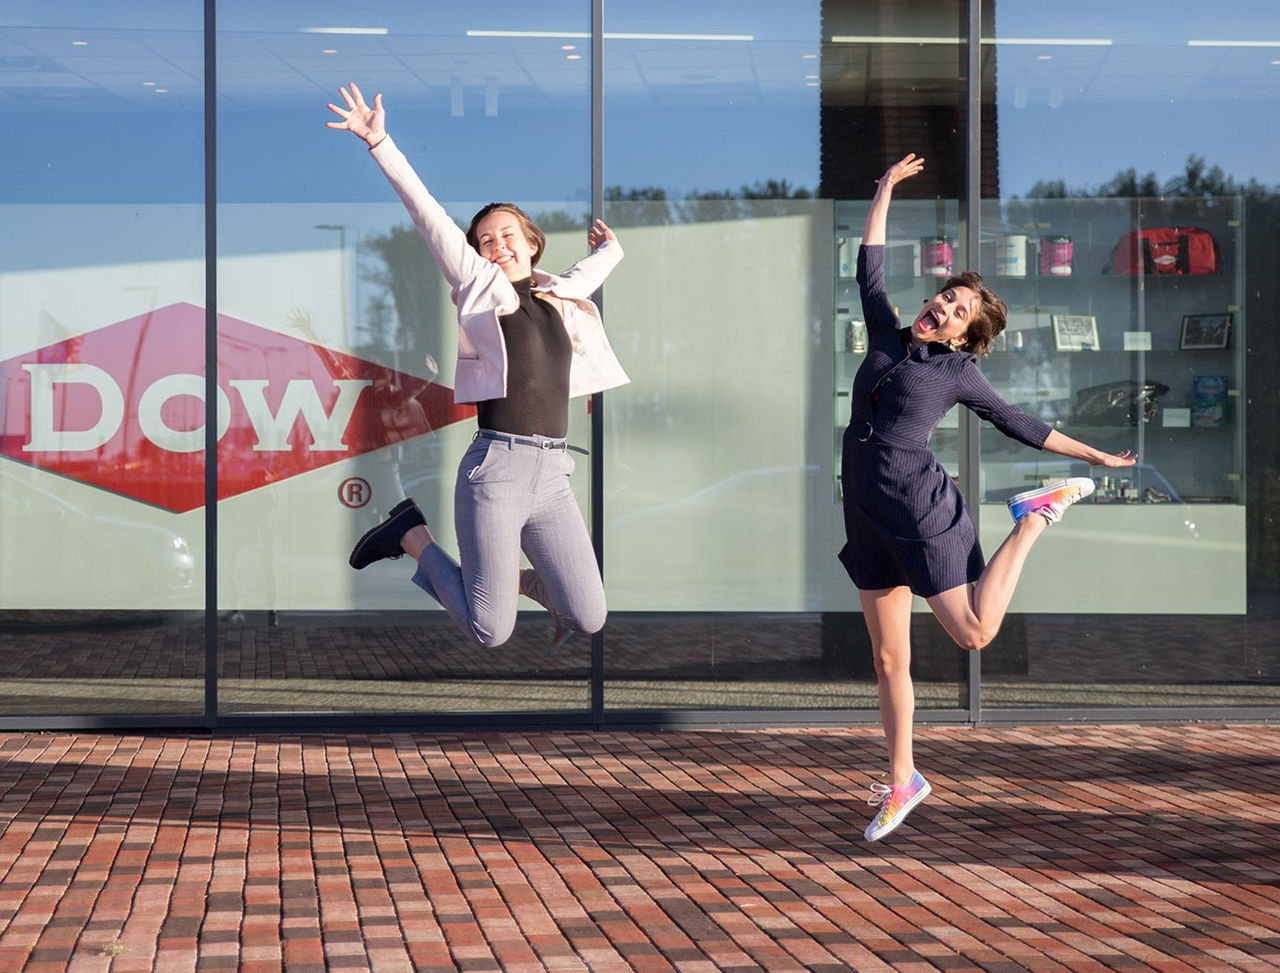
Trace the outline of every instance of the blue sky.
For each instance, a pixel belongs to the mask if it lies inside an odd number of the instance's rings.
[[[584,200],[589,189],[588,62],[562,60],[559,39],[469,39],[473,29],[585,31],[589,5],[579,0],[490,8],[451,2],[265,4],[234,0],[220,4],[220,189],[227,201],[384,200],[385,189],[349,137],[326,130],[324,103],[343,80],[388,87],[392,130],[433,187],[452,199]],[[1130,167],[1165,180],[1181,172],[1189,154],[1199,154],[1239,179],[1280,185],[1280,137],[1273,122],[1280,98],[1280,26],[1280,5],[1271,0],[1033,3],[1004,0],[996,5],[996,38],[1047,41],[996,47],[1000,182],[1005,195],[1024,194],[1036,181],[1061,179],[1074,187],[1093,186]],[[201,4],[192,0],[155,4],[9,1],[0,12],[0,109],[21,132],[38,116],[40,139],[19,141],[0,157],[0,202],[176,202],[202,199]],[[727,189],[769,178],[814,188],[818,181],[820,88],[805,82],[823,30],[822,9],[813,0],[612,0],[605,9],[610,33],[748,35],[749,41],[612,39],[606,48],[605,160],[607,184],[665,187],[673,193]],[[138,71],[172,69],[175,82],[167,95],[147,102],[120,88],[122,75],[139,63]],[[378,36],[308,34],[318,26],[373,27],[387,32]],[[492,74],[501,110],[491,118],[484,111],[486,72]],[[460,78],[465,112],[450,112],[450,72]],[[1188,41],[1267,41],[1275,46],[1189,46]],[[919,33],[935,36],[947,27],[920,23]]]

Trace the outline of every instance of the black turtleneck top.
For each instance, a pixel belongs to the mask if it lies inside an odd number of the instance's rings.
[[[571,342],[559,311],[549,302],[533,296],[531,278],[512,283],[521,302],[517,311],[499,318],[507,353],[507,393],[504,398],[481,401],[477,406],[479,427],[516,435],[540,435],[553,438],[565,438],[568,429],[569,376],[572,353]]]

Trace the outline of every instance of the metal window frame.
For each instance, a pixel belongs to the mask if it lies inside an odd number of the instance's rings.
[[[982,11],[982,0],[968,0],[966,55],[967,66],[965,127],[966,131],[965,200],[962,209],[965,221],[966,261],[968,267],[981,273],[981,246],[980,248],[982,129],[981,68],[982,47],[980,42]],[[959,441],[961,460],[962,488],[975,530],[980,530],[980,423],[967,408],[960,412]],[[981,654],[971,650],[967,660],[969,721],[977,724],[982,718]]]
[[[205,540],[205,619],[204,724],[211,729],[218,723],[218,605],[217,562],[218,540],[218,370],[217,309],[218,305],[217,198],[217,57],[216,0],[204,0],[204,119],[205,273],[205,488],[204,505]]]

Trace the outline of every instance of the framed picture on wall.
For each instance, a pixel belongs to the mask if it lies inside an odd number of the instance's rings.
[[[1229,345],[1232,322],[1232,314],[1228,313],[1188,315],[1182,318],[1180,348],[1186,350],[1211,349],[1224,349]]]
[[[1056,351],[1067,351],[1098,350],[1099,344],[1096,317],[1092,315],[1052,315],[1052,322]]]

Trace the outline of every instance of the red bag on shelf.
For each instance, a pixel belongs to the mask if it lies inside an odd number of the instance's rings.
[[[1211,233],[1201,227],[1153,227],[1124,234],[1113,248],[1111,271],[1116,274],[1187,275],[1215,274],[1221,272],[1221,261],[1218,247]]]

